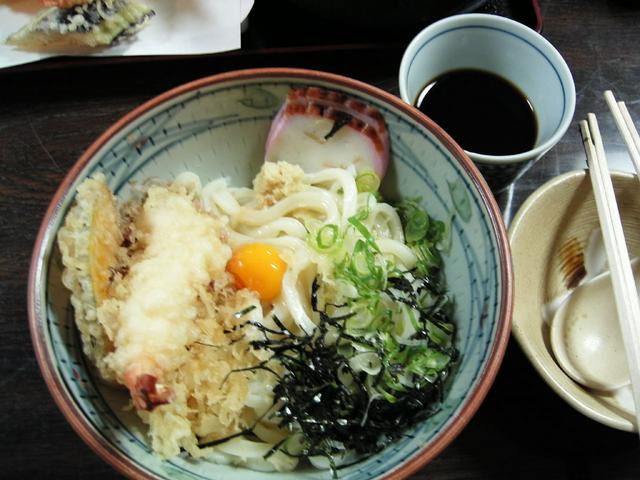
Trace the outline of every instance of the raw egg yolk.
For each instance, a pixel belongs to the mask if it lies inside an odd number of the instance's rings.
[[[253,243],[243,245],[234,251],[232,257],[227,264],[226,270],[234,276],[236,288],[247,288],[257,292],[262,301],[270,301],[274,299],[280,294],[283,277],[287,267],[286,263],[280,258],[276,249],[272,246],[260,243]]]

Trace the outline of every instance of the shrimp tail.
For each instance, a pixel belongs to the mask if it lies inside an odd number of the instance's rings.
[[[153,411],[158,406],[170,403],[174,399],[175,395],[172,389],[158,381],[159,376],[155,374],[154,368],[141,368],[141,364],[136,364],[129,367],[125,373],[124,382],[129,390],[134,407],[139,410]]]
[[[174,396],[171,389],[158,383],[155,376],[148,374],[143,374],[137,377],[133,389],[130,388],[131,398],[136,409],[143,410],[152,411],[158,406],[170,403]]]

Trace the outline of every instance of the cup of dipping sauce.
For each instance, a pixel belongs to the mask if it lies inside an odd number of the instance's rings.
[[[575,107],[575,88],[571,72],[559,52],[542,36],[525,25],[507,18],[485,14],[463,14],[446,18],[432,24],[420,32],[411,42],[404,53],[400,67],[399,80],[401,98],[419,109],[446,131],[466,152],[480,170],[494,193],[504,190],[559,141],[571,123]]]

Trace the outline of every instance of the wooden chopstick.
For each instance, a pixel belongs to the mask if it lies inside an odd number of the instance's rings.
[[[635,168],[637,174],[640,178],[640,136],[629,113],[625,103],[621,101],[617,103],[612,91],[608,90],[604,92],[604,97],[618,127],[618,129],[624,140]]]
[[[617,311],[623,338],[635,406],[636,426],[640,434],[640,306],[618,209],[607,163],[603,144],[595,115],[590,113],[587,120],[579,122],[588,163],[591,180],[610,270]]]

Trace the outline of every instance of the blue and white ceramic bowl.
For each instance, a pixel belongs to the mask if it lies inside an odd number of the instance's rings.
[[[224,175],[237,185],[249,185],[263,160],[264,146],[270,122],[291,86],[314,85],[344,92],[376,106],[386,118],[391,136],[392,161],[383,186],[388,195],[420,196],[434,215],[442,220],[453,213],[453,236],[451,252],[445,259],[447,281],[456,303],[455,318],[459,326],[457,343],[462,355],[440,411],[401,440],[369,459],[340,471],[345,480],[406,477],[435,457],[464,427],[485,397],[501,362],[509,334],[512,305],[512,274],[509,248],[498,208],[481,176],[462,150],[432,122],[396,97],[361,82],[326,73],[292,69],[264,69],[232,72],[195,81],[167,92],[134,110],[106,131],[80,158],[59,188],[43,221],[33,254],[29,285],[30,328],[39,366],[55,401],[78,434],[101,456],[126,475],[136,478],[171,478],[184,480],[221,479],[330,479],[329,472],[309,469],[285,474],[256,472],[180,456],[163,462],[151,452],[144,427],[131,412],[124,409],[128,401],[124,392],[102,384],[93,374],[81,352],[68,293],[61,283],[61,259],[54,239],[81,181],[95,172],[104,172],[113,191],[126,198],[129,181],[155,177],[170,179],[185,170],[194,171],[207,181]]]
[[[464,14],[445,18],[426,27],[410,42],[403,56],[399,73],[400,96],[408,103],[415,104],[418,96],[427,84],[446,72],[461,69],[474,69],[493,73],[511,82],[527,97],[536,115],[538,126],[537,136],[533,149],[512,155],[488,155],[481,152],[466,152],[483,173],[494,192],[501,191],[521,175],[559,141],[565,133],[573,118],[576,98],[574,81],[568,66],[562,56],[549,41],[532,29],[514,20],[490,14]]]

